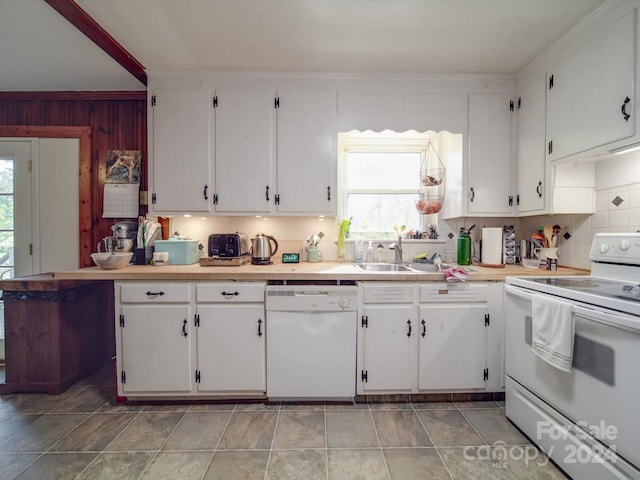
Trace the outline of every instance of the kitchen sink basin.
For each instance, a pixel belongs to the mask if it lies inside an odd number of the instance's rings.
[[[433,264],[423,263],[412,263],[411,268],[418,271],[427,273],[431,273],[438,272],[437,265]],[[443,263],[442,262],[441,267],[443,271],[449,268],[458,267],[458,265]],[[473,269],[465,266],[464,269],[468,272],[474,271]]]
[[[361,264],[355,264],[359,269],[370,272],[415,272],[417,271],[406,265],[401,264],[383,263],[363,263]]]

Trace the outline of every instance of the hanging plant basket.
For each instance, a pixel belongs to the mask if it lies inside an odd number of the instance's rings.
[[[421,193],[415,203],[417,211],[422,214],[431,214],[438,213],[442,208],[444,200],[444,185],[446,174],[446,169],[431,141],[429,140],[421,162],[420,177],[420,185]]]
[[[432,187],[441,185],[445,179],[446,169],[431,141],[429,140],[422,159],[421,164],[420,177],[422,187]]]
[[[421,176],[420,174],[421,182],[422,187],[428,187],[439,186],[444,182],[446,170],[445,168],[438,168],[436,169],[429,169],[421,170]]]
[[[426,214],[431,214],[438,213],[442,208],[444,200],[444,195],[432,194],[420,194],[419,199],[415,201],[416,208],[419,213]]]

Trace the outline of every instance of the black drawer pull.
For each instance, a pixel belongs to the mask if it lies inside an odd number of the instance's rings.
[[[166,293],[162,292],[164,291],[156,292],[147,291],[146,294],[149,297],[153,297],[162,296]]]
[[[426,323],[424,319],[421,322],[423,329],[421,336],[424,337],[426,336]]]
[[[182,333],[185,338],[188,336],[187,329],[187,319],[184,319],[182,327]]]
[[[261,337],[262,335],[262,323],[263,323],[261,319],[259,319],[258,322],[258,336]]]
[[[239,294],[240,293],[236,291],[232,293],[224,291],[220,293],[226,298],[229,298],[234,296],[238,296]]]
[[[407,322],[408,326],[408,331],[407,336],[410,337],[412,332],[411,321],[412,320],[408,320]]]

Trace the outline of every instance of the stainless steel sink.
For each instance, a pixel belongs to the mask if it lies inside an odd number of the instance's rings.
[[[417,271],[408,266],[403,264],[381,263],[364,263],[360,264],[355,264],[358,268],[364,271],[373,272],[415,272]]]
[[[431,273],[438,272],[437,265],[433,264],[421,263],[411,263],[411,269],[422,272]],[[455,267],[459,266],[457,265],[442,263],[441,268],[443,271],[449,268]],[[475,271],[473,269],[465,266],[466,267],[462,267],[469,272]]]

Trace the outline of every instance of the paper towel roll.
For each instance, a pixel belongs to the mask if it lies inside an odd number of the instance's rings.
[[[498,265],[502,264],[502,245],[503,241],[502,234],[502,227],[484,227],[482,230],[482,239],[481,262],[488,265]]]

